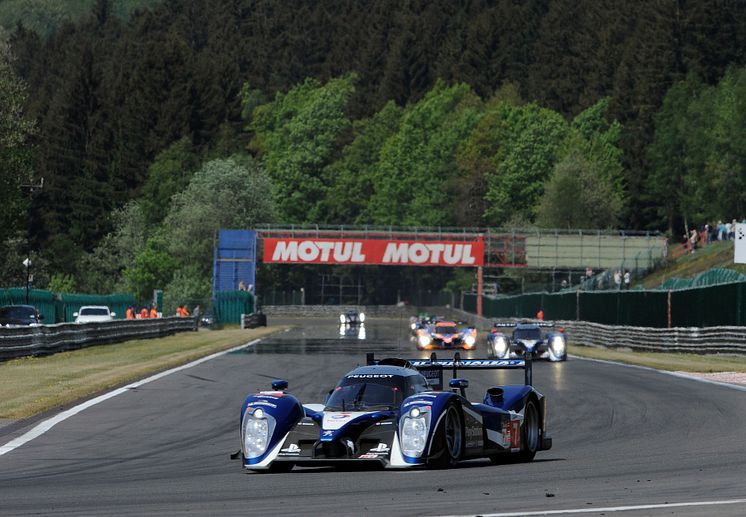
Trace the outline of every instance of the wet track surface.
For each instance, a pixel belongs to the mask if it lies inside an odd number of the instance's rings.
[[[365,361],[366,351],[378,356],[427,357],[415,351],[404,320],[369,320],[363,340],[359,335],[340,336],[338,324],[331,320],[295,320],[296,328],[273,336],[252,347],[234,352],[167,376],[96,405],[57,425],[45,434],[0,458],[0,515],[304,515],[350,515],[367,514],[410,515],[483,514],[510,512],[547,512],[578,508],[585,515],[610,515],[601,508],[742,499],[746,496],[746,393],[643,370],[574,359],[559,364],[535,363],[533,384],[549,397],[549,430],[554,439],[554,449],[538,453],[533,463],[496,465],[477,459],[452,470],[387,471],[367,469],[298,468],[287,474],[242,473],[240,463],[228,457],[239,448],[238,419],[240,406],[247,393],[268,387],[272,378],[288,378],[291,392],[305,402],[318,402],[345,372]],[[746,515],[744,503],[631,510],[620,515]],[[522,371],[469,372],[471,400],[481,400],[486,388],[494,384],[522,382]],[[467,356],[482,357],[484,336],[480,335],[480,349]]]

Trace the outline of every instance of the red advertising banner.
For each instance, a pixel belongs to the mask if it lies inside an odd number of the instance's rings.
[[[263,262],[268,263],[350,264],[473,267],[484,265],[484,239],[469,241],[437,241],[391,240],[329,239],[294,239],[264,238]]]

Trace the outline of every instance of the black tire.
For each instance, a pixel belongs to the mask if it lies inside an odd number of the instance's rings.
[[[452,402],[446,409],[436,432],[434,439],[434,453],[431,457],[430,463],[437,468],[444,468],[454,466],[461,459],[463,452],[463,420],[460,411]]]
[[[521,452],[515,455],[517,461],[527,462],[532,461],[536,453],[539,449],[541,441],[541,436],[539,420],[540,416],[536,403],[533,399],[529,399],[524,410],[524,421],[521,432],[521,444],[522,448]]]

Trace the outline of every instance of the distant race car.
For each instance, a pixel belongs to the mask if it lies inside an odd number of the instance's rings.
[[[432,324],[439,319],[438,317],[427,313],[420,313],[418,316],[410,318],[410,328],[413,335],[416,335],[417,331],[426,327]]]
[[[350,310],[339,315],[340,324],[345,325],[356,325],[363,324],[365,320],[365,313],[354,310]]]
[[[546,431],[546,398],[531,386],[531,360],[461,360],[457,353],[453,360],[437,360],[434,355],[428,360],[385,359],[377,362],[370,353],[366,366],[357,367],[342,377],[323,404],[303,404],[294,396],[287,393],[288,381],[273,380],[272,390],[249,395],[241,406],[240,423],[241,450],[231,457],[242,460],[243,468],[258,471],[287,471],[296,466],[343,465],[348,462],[370,462],[389,468],[409,468],[423,466],[452,466],[462,460],[483,457],[499,462],[505,457],[530,462],[538,451],[551,449],[552,441]],[[525,369],[525,383],[518,385],[495,386],[488,389],[482,403],[471,403],[465,396],[468,380],[456,377],[458,369]],[[449,391],[441,391],[443,369],[454,372]]]
[[[500,323],[494,323],[493,327],[487,337],[487,354],[489,358],[506,359],[521,357],[526,350],[530,352],[534,359],[547,359],[554,362],[567,360],[567,341],[563,329],[554,332],[554,323],[532,322],[518,324]],[[509,335],[501,330],[513,327],[513,332]],[[543,329],[551,329],[544,333]]]
[[[426,350],[438,348],[444,349],[457,348],[462,348],[466,350],[470,350],[476,348],[477,332],[476,328],[459,323],[448,321],[436,321],[417,330],[414,339],[419,350]]]

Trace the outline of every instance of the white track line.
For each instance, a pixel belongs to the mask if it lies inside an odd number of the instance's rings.
[[[586,508],[555,510],[521,512],[499,513],[486,514],[480,513],[480,517],[512,517],[535,516],[565,515],[569,514],[604,513],[643,510],[683,507],[706,506],[741,504],[746,503],[746,499],[735,499],[731,500],[700,501],[696,502],[671,503],[625,506],[597,508]],[[464,517],[468,514],[463,514],[459,516],[454,515],[446,517]]]
[[[181,366],[170,369],[106,393],[82,403],[60,413],[53,417],[43,421],[29,431],[5,444],[0,447],[0,456],[8,453],[30,441],[44,434],[57,424],[75,415],[88,408],[121,394],[174,373],[187,369],[234,351],[255,345],[261,339],[257,339],[248,343],[220,352],[207,356]]]
[[[569,355],[570,358],[600,363],[621,366],[638,369],[656,372],[675,377],[728,388],[740,391],[746,391],[746,386],[716,381],[709,379],[692,376],[682,373],[658,369],[654,368],[614,361],[582,357],[582,356]]]

